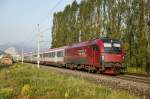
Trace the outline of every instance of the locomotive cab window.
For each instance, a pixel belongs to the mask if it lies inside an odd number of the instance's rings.
[[[107,42],[108,43],[104,43],[104,48],[105,52],[111,52],[112,50],[112,44]]]
[[[120,43],[113,43],[113,50],[114,48],[115,52],[119,52],[117,53],[121,52],[121,47]]]
[[[108,53],[120,53],[121,51],[121,45],[119,41],[117,42],[115,41],[114,43],[113,39],[111,42],[106,42],[108,43],[104,42],[104,51]]]

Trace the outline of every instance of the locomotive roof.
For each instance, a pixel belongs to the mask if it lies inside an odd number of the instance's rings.
[[[121,42],[119,40],[108,38],[110,37],[104,37],[102,38],[101,38],[103,42]]]
[[[68,47],[75,47],[86,46],[90,45],[95,44],[100,40],[102,40],[104,42],[121,42],[118,40],[112,39],[109,37],[101,37],[103,38],[99,38],[87,41],[79,43],[74,44]]]
[[[90,45],[97,43],[98,40],[102,40],[99,38],[97,39],[95,39],[83,42],[74,44],[69,47],[77,47]]]

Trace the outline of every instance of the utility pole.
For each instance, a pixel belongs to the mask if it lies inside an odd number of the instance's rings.
[[[22,65],[24,60],[23,48],[22,49]]]
[[[17,59],[17,64],[18,62],[18,49],[17,52],[17,57],[16,55]]]
[[[41,67],[39,66],[40,62],[40,35],[39,24],[37,25],[38,27],[38,47],[37,60],[37,68]]]

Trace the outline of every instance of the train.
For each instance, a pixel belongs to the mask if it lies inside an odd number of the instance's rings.
[[[126,69],[126,65],[125,67],[124,62],[125,53],[124,51],[122,42],[118,40],[112,39],[109,37],[102,37],[104,38],[100,38],[83,42],[74,44],[73,45],[65,46],[57,48],[50,49],[46,50],[48,51],[40,52],[40,58],[37,57],[37,54],[31,54],[33,53],[27,54],[24,58],[24,59],[26,62],[35,63],[39,60],[41,65],[50,65],[55,66],[68,68],[73,69],[82,70],[86,70],[90,72],[94,72],[107,74],[111,74],[115,75],[117,74],[124,73]]]

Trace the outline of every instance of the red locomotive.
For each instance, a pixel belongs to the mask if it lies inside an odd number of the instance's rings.
[[[40,60],[42,64],[53,65],[60,66],[64,66],[68,68],[75,69],[84,69],[90,71],[95,71],[101,73],[113,74],[117,74],[124,71],[125,70],[125,66],[123,66],[124,56],[124,51],[121,42],[117,40],[113,40],[107,37],[103,38],[101,38],[84,42],[83,42],[69,46],[62,47],[60,48],[50,49],[49,51],[41,53],[40,56]],[[26,60],[33,62],[37,61],[36,55],[28,55],[30,56],[26,56]]]
[[[124,53],[122,47],[121,42],[117,41],[118,40],[113,40],[109,38],[101,38],[103,39],[98,39],[84,42],[80,43],[70,46],[67,48],[65,58],[66,64],[70,64],[74,66],[72,67],[88,69],[89,70],[102,72],[104,73],[115,74],[124,70],[126,68],[122,65],[124,58]]]

